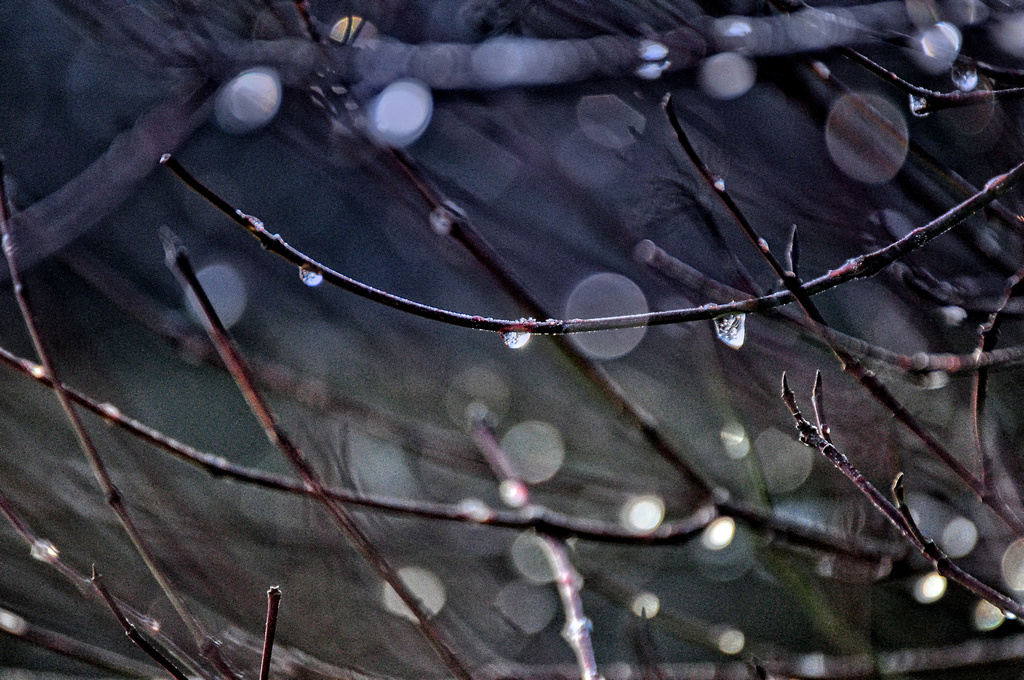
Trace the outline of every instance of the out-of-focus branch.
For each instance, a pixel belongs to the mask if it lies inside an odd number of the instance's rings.
[[[552,536],[541,534],[544,550],[553,573],[565,615],[565,625],[562,631],[562,636],[575,654],[582,680],[603,680],[598,672],[590,635],[593,625],[584,613],[580,591],[582,580],[571,562],[564,542]],[[473,438],[500,483],[502,497],[506,504],[515,507],[529,507],[531,503],[528,486],[518,474],[504,447],[499,443],[492,429],[484,420],[480,419],[472,423]]]
[[[199,303],[205,328],[254,415],[262,426],[269,441],[277,447],[318,500],[322,503],[340,528],[384,581],[391,586],[414,615],[421,633],[447,668],[460,680],[473,680],[471,675],[421,602],[359,526],[347,509],[327,495],[325,487],[304,455],[279,425],[276,416],[257,387],[251,370],[225,329],[197,278],[184,249],[169,230],[164,230],[163,236],[168,267],[175,273],[184,289],[191,292]]]

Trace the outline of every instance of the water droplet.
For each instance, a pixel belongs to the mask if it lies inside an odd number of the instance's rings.
[[[571,644],[575,643],[581,636],[584,632],[588,633],[592,632],[593,628],[592,620],[585,617],[580,619],[576,619],[566,623],[561,632],[562,637]]]
[[[443,206],[439,206],[430,212],[429,221],[430,227],[437,235],[444,236],[450,234],[453,226],[452,214]]]
[[[44,539],[36,539],[31,547],[30,554],[32,558],[50,564],[54,563],[59,558],[59,552],[55,545],[48,540]]]
[[[640,592],[634,598],[631,604],[631,611],[638,617],[650,619],[657,615],[660,608],[660,600],[655,594],[648,592]]]
[[[731,314],[724,316],[715,318],[714,323],[717,337],[728,346],[738,350],[743,345],[745,338],[745,314]]]
[[[529,494],[527,487],[522,481],[516,480],[504,480],[499,486],[499,493],[503,501],[507,505],[513,508],[521,508],[528,502]]]
[[[733,655],[740,653],[743,649],[745,645],[745,636],[741,631],[734,629],[726,629],[718,636],[717,644],[720,651],[726,654]]]
[[[25,633],[28,627],[27,622],[21,617],[5,609],[0,609],[0,629],[15,635],[21,635]]]
[[[715,189],[720,192],[724,192],[726,187],[725,181],[721,178],[716,178],[713,184]]]
[[[300,269],[300,279],[306,286],[315,287],[321,284],[323,280],[323,275],[320,271],[309,265],[303,265]]]
[[[724,516],[718,518],[709,524],[704,530],[702,534],[701,541],[705,548],[715,551],[724,549],[731,544],[735,535],[735,521],[730,517]]]
[[[977,71],[973,68],[954,65],[950,73],[952,81],[960,91],[969,92],[975,89],[978,84],[979,80]]]
[[[659,497],[651,495],[633,497],[624,505],[620,513],[620,521],[627,528],[641,534],[650,532],[656,529],[664,519],[665,511],[665,504]]]
[[[916,600],[923,604],[929,604],[937,601],[942,598],[946,591],[947,583],[945,577],[937,573],[932,573],[922,577],[915,583],[913,594]]]
[[[671,62],[667,61],[659,62],[648,62],[638,67],[635,72],[638,77],[645,80],[656,80],[661,77],[662,73],[667,69]]]
[[[38,379],[43,378],[46,374],[45,368],[41,365],[36,364],[31,367],[30,371],[32,376]]]
[[[153,618],[149,616],[144,616],[139,619],[139,623],[154,633],[158,633],[161,629],[161,625],[158,621]]]
[[[650,62],[655,62],[663,60],[668,54],[668,48],[663,44],[659,42],[651,40],[643,40],[639,46],[639,53],[642,60]]]
[[[243,135],[257,130],[269,124],[279,111],[283,93],[282,84],[276,71],[268,67],[260,67],[243,72],[222,87],[216,97],[214,109],[214,117],[219,127],[225,132],[237,135]]]
[[[476,522],[486,522],[492,515],[491,511],[487,504],[480,500],[475,498],[466,498],[459,505],[459,511]]]
[[[531,333],[524,331],[506,331],[502,333],[503,342],[510,348],[517,349],[524,347],[531,338]]]
[[[237,214],[242,218],[250,223],[255,229],[260,230],[264,229],[264,223],[258,217],[251,215],[245,213],[240,210],[236,210],[236,214]]]
[[[919,95],[911,94],[909,97],[909,105],[912,115],[916,117],[927,117],[931,112],[927,110],[928,104],[927,98]]]
[[[1004,617],[1008,620],[1016,620],[1017,618],[1016,614],[1008,610],[1003,612],[1004,613]]]
[[[100,405],[100,407],[106,417],[116,420],[121,418],[121,413],[119,409],[112,404],[108,403],[104,403]]]

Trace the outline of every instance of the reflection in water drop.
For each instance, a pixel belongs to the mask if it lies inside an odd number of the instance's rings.
[[[566,301],[565,318],[597,318],[648,313],[649,309],[646,298],[640,288],[628,278],[618,274],[605,272],[589,276],[578,283]],[[646,332],[646,325],[641,327],[573,334],[570,340],[591,358],[602,360],[619,358],[631,352],[642,340]]]
[[[306,286],[313,287],[319,286],[323,280],[323,276],[321,272],[314,268],[308,265],[303,265],[300,269],[300,279]]]
[[[967,92],[974,90],[978,86],[979,79],[977,71],[972,67],[957,65],[955,64],[951,69],[950,73],[952,81],[960,91]]]
[[[224,85],[217,94],[214,107],[214,117],[218,125],[224,132],[237,135],[247,134],[265,126],[274,118],[280,107],[282,95],[282,86],[276,70],[266,67],[260,67],[243,72]]]
[[[884,183],[896,176],[905,161],[909,144],[909,133],[905,119],[892,103],[880,96],[869,94],[845,94],[832,105],[826,121],[825,140],[830,156],[837,167],[846,175],[858,181],[870,184]]]
[[[53,543],[45,539],[36,539],[33,543],[30,550],[31,558],[50,564],[54,563],[59,557],[59,551]]]
[[[501,334],[504,344],[510,348],[515,349],[519,349],[525,346],[531,338],[531,333],[524,331],[506,331]]]
[[[734,349],[739,349],[744,344],[745,338],[745,314],[732,314],[715,318],[713,321],[717,337],[725,344]]]
[[[928,101],[926,97],[913,94],[909,94],[909,107],[912,114],[916,117],[926,117],[930,115],[930,111],[926,110],[928,105]]]
[[[446,600],[446,593],[443,585],[436,575],[429,570],[418,567],[404,567],[398,570],[398,576],[405,585],[420,602],[423,610],[430,616],[434,616],[444,607]],[[383,597],[385,608],[393,614],[407,618],[415,623],[417,619],[415,615],[389,584],[384,584]]]

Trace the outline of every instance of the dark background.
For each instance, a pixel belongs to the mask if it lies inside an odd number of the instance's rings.
[[[0,4],[0,143],[10,203],[22,216],[26,287],[64,382],[194,447],[262,470],[289,472],[206,343],[164,258],[158,231],[166,224],[183,240],[197,269],[227,263],[242,281],[247,302],[233,333],[288,430],[329,483],[379,495],[456,503],[472,498],[500,508],[497,484],[467,433],[467,406],[483,403],[499,437],[521,422],[543,421],[559,431],[566,457],[557,475],[533,488],[535,502],[569,514],[617,523],[624,504],[641,493],[663,498],[667,519],[682,519],[702,500],[616,401],[552,338],[535,337],[521,350],[507,349],[499,336],[414,318],[327,286],[304,287],[294,267],[273,256],[156,163],[167,150],[222,196],[319,261],[372,286],[445,309],[506,319],[535,315],[461,244],[431,231],[428,206],[390,154],[354,132],[374,85],[327,97],[339,112],[317,107],[313,90],[331,76],[288,79],[278,117],[256,133],[233,137],[206,119],[214,89],[241,71],[217,46],[305,35],[291,3],[81,3],[70,1]],[[634,255],[644,238],[715,281],[749,294],[779,285],[680,149],[660,104],[668,92],[693,143],[776,254],[784,251],[791,225],[799,225],[801,277],[811,279],[928,221],[968,195],[950,186],[950,170],[977,187],[1021,161],[1020,104],[1010,99],[913,118],[902,93],[832,50],[758,57],[754,89],[734,100],[717,100],[697,83],[698,57],[721,48],[706,43],[654,82],[624,73],[531,87],[437,89],[430,128],[406,151],[423,179],[456,204],[550,317],[561,317],[576,285],[591,274],[613,272],[634,281],[652,311],[728,301],[708,283],[675,282]],[[740,521],[731,546],[709,551],[699,539],[662,547],[573,541],[569,554],[581,576],[599,669],[620,678],[630,664],[664,662],[666,677],[742,676],[751,654],[779,672],[814,677],[900,675],[893,651],[927,677],[1016,677],[1021,645],[1014,621],[988,633],[971,626],[977,599],[954,584],[937,604],[915,602],[914,583],[930,569],[849,483],[812,450],[800,447],[777,388],[784,369],[806,403],[815,369],[822,369],[836,444],[883,490],[903,470],[924,531],[940,532],[953,516],[971,519],[980,537],[961,565],[1004,591],[1003,554],[1016,537],[849,376],[814,337],[773,313],[746,318],[746,341],[739,351],[717,341],[711,321],[648,327],[638,347],[622,357],[595,362],[672,451],[719,493],[798,526],[819,527],[841,543],[870,538],[893,558],[852,559]],[[207,476],[87,414],[84,419],[161,565],[233,661],[255,678],[267,586],[279,584],[284,594],[278,640],[281,677],[352,670],[388,677],[442,677],[444,670],[410,622],[383,609],[381,582],[314,503]],[[355,510],[365,531],[394,565],[426,567],[444,584],[447,600],[437,620],[466,665],[480,675],[576,674],[554,587],[525,582],[509,555],[519,531]],[[110,587],[195,658],[195,648],[110,512],[52,392],[7,368],[0,372],[0,493],[84,575],[95,563]],[[872,279],[851,283],[815,298],[836,330],[896,353],[969,352],[1021,259],[1019,231],[980,215]],[[567,40],[612,35],[632,40],[681,28],[707,36],[711,17],[778,13],[756,2],[448,2],[316,3],[311,12],[323,28],[353,12],[404,44],[475,43],[498,33]],[[141,660],[104,607],[76,591],[4,525],[0,529],[0,606],[36,624]],[[849,177],[831,160],[823,132],[840,85],[890,101],[908,126],[912,147],[894,180],[868,184]],[[868,363],[916,416],[973,470],[978,460],[971,437],[971,373],[920,375],[875,361]],[[983,434],[1008,494],[1021,481],[1017,371],[993,372]],[[879,8],[899,30],[868,39],[862,49],[910,81],[949,92],[949,73],[924,74],[904,45],[917,30],[902,3]],[[993,38],[1014,8],[994,3],[974,25],[960,22],[964,56],[1020,66]],[[48,672],[105,674],[3,635],[0,666]],[[0,343],[13,353],[36,360],[4,271]],[[583,100],[618,112],[598,123],[615,144],[598,144],[580,122]],[[501,594],[547,624],[528,633],[498,604]],[[739,425],[752,450],[741,460],[727,455],[721,432]],[[639,592],[655,593],[661,608],[651,620],[633,615],[630,604]],[[157,108],[166,117],[143,143],[125,133]],[[1018,307],[1010,301],[999,346],[1019,343]],[[727,627],[744,632],[743,652],[727,656],[716,643]],[[956,645],[976,639],[981,660],[1010,649],[1003,661],[978,664]],[[866,111],[867,140],[888,139]],[[826,63],[835,80],[823,83],[810,60]],[[877,660],[878,668],[857,670],[846,656]],[[960,8],[941,4],[924,8],[942,19]],[[788,465],[807,476],[789,489]],[[1013,191],[1001,203],[1012,214],[1020,204]]]

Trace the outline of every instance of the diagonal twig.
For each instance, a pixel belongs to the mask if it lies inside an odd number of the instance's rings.
[[[234,675],[221,656],[213,639],[175,591],[131,517],[120,491],[114,483],[91,437],[58,376],[54,362],[41,335],[26,293],[21,275],[17,242],[10,221],[2,167],[0,163],[0,232],[3,242],[3,248],[19,309],[45,376],[50,379],[55,393],[102,490],[107,504],[113,511],[133,546],[187,628],[201,651],[227,679]]]
[[[199,303],[205,328],[227,368],[254,415],[260,423],[267,437],[281,452],[316,498],[329,512],[335,522],[384,581],[393,588],[400,598],[416,616],[419,630],[446,667],[460,680],[471,680],[470,674],[420,601],[355,521],[346,508],[327,494],[325,487],[304,455],[280,426],[274,413],[256,386],[252,371],[229,336],[197,278],[185,250],[169,230],[165,228],[162,233],[168,267],[173,271],[184,289],[191,292]]]
[[[818,426],[813,425],[804,418],[785,374],[782,376],[782,398],[795,421],[801,443],[818,451],[853,483],[885,517],[894,525],[913,547],[932,563],[937,572],[948,579],[958,583],[978,597],[987,601],[1004,613],[1009,613],[1015,618],[1024,617],[1024,606],[966,572],[954,563],[931,541],[924,537],[916,525],[903,499],[902,472],[897,477],[892,488],[897,501],[895,505],[870,482],[829,439],[825,438]]]

